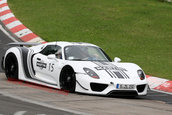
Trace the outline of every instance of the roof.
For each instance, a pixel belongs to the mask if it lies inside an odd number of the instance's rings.
[[[90,43],[80,42],[69,42],[61,41],[57,41],[55,42],[49,42],[45,44],[50,45],[58,45],[62,47],[73,45],[79,45],[88,46],[92,46],[99,47],[95,45]]]

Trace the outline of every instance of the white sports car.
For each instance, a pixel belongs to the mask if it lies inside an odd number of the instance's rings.
[[[3,64],[2,63],[6,75],[8,79],[17,79],[26,81],[47,86],[60,89],[67,90],[71,92],[77,92],[89,94],[108,95],[119,95],[124,96],[122,95],[130,96],[145,95],[147,94],[148,84],[144,73],[142,69],[138,65],[131,63],[121,63],[119,58],[115,58],[113,62],[103,50],[99,47],[95,45],[87,43],[62,42],[48,42],[50,43],[41,44],[30,47],[25,47],[28,45],[35,45],[31,43],[10,43],[15,46],[8,49],[4,57]]]

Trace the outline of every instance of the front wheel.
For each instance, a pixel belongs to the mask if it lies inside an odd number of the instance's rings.
[[[8,80],[17,80],[18,78],[18,62],[16,56],[12,53],[10,53],[6,56],[5,61],[5,73]]]
[[[71,92],[75,92],[76,83],[76,79],[74,70],[69,66],[66,66],[66,67],[62,69],[60,77],[60,85],[61,89],[67,91]]]

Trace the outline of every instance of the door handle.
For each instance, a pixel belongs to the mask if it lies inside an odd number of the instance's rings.
[[[41,60],[41,58],[37,58],[37,60]]]

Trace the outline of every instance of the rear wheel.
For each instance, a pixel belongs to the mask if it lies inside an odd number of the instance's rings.
[[[16,56],[12,53],[10,53],[6,56],[5,61],[5,73],[8,80],[17,80],[18,78],[18,62]]]
[[[60,77],[60,85],[61,89],[67,91],[71,92],[75,92],[76,83],[76,79],[74,70],[69,66],[66,66],[66,67],[62,69]]]

